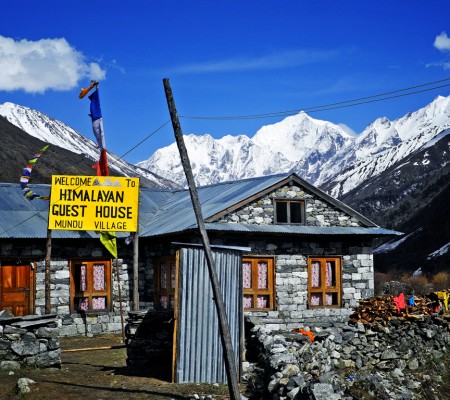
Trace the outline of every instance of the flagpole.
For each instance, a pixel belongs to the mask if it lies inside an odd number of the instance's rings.
[[[78,98],[83,99],[94,87],[95,91],[90,95],[88,97],[91,102],[90,105],[90,116],[92,121],[93,133],[96,138],[100,153],[100,157],[97,166],[97,176],[109,176],[109,169],[104,135],[103,124],[98,88],[99,83],[97,81],[93,80],[88,88],[82,88]],[[120,283],[120,273],[118,263],[118,253],[115,232],[100,232],[100,240],[102,243],[113,256],[116,267],[118,287],[122,333],[122,339],[125,340],[124,331],[124,325],[121,290]]]

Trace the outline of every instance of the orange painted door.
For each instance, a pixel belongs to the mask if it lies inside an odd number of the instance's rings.
[[[23,316],[28,314],[30,307],[30,292],[31,270],[30,265],[21,265],[5,266],[6,265],[0,267],[0,310],[8,310],[15,316]]]

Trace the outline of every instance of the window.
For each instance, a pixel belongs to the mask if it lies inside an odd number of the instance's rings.
[[[158,309],[174,309],[176,280],[176,258],[172,256],[170,257],[162,257],[158,259],[156,264],[155,289],[155,307]]]
[[[111,309],[111,261],[72,261],[70,267],[71,287],[70,285],[71,297],[71,311],[105,311]]]
[[[309,308],[324,307],[341,307],[341,260],[337,257],[330,258],[308,258],[308,299]]]
[[[305,219],[304,214],[304,201],[292,200],[275,200],[275,223],[282,224],[303,224]]]
[[[243,258],[243,289],[244,293],[243,302],[243,308],[246,310],[272,310],[275,306],[274,295],[275,297],[274,284],[274,262],[273,258],[255,258]]]

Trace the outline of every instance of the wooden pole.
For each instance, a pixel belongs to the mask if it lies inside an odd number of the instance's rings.
[[[45,314],[50,314],[51,312],[51,260],[52,238],[52,231],[48,228],[47,233],[46,253],[45,260]]]
[[[138,256],[139,252],[139,234],[138,229],[135,233],[133,243],[133,310],[138,312],[139,308],[139,266],[138,268],[139,258]]]
[[[201,208],[189,158],[187,152],[184,141],[181,126],[178,117],[169,81],[166,77],[163,81],[166,97],[171,118],[177,144],[180,154],[181,160],[188,184],[192,202],[203,244],[213,292],[213,297],[218,315],[220,331],[224,355],[225,364],[230,395],[230,400],[237,400],[241,398],[239,391],[237,375],[237,369],[234,356],[230,331],[228,323],[222,294],[220,288],[208,236],[202,214]]]
[[[120,313],[121,321],[121,326],[122,338],[123,342],[125,341],[124,326],[123,312],[122,303],[121,287],[120,282],[120,273],[118,260],[117,257],[114,261],[116,265],[116,270],[118,286],[119,304]]]

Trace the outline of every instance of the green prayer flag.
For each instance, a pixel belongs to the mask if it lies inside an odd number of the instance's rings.
[[[113,256],[116,260],[118,257],[118,253],[117,248],[116,237],[115,232],[100,232],[100,240],[101,242],[105,247]]]

